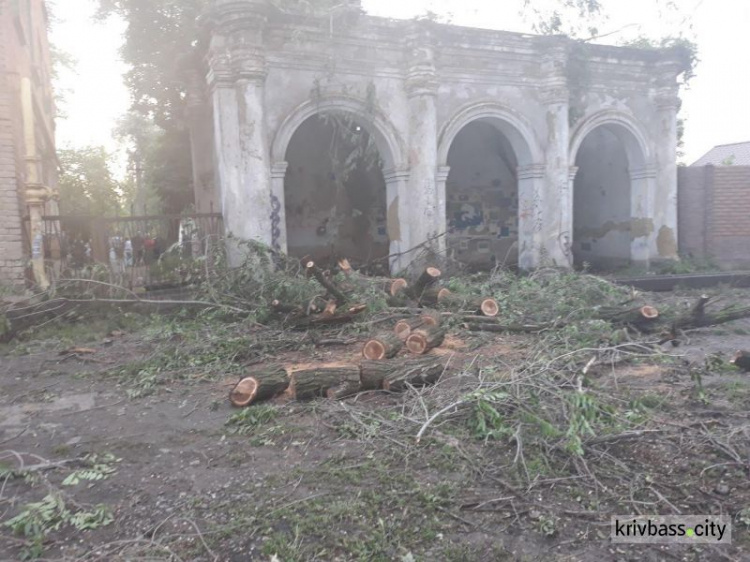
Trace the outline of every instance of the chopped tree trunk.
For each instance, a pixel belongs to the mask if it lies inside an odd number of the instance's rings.
[[[442,323],[442,316],[439,312],[435,311],[428,310],[423,312],[420,317],[423,322],[425,327],[439,327]]]
[[[392,392],[402,392],[406,390],[410,387],[420,387],[435,384],[442,375],[445,369],[445,362],[444,358],[428,357],[430,358],[413,359],[394,366],[392,372],[383,379],[383,389]]]
[[[420,297],[420,305],[425,306],[437,306],[441,301],[449,297],[451,293],[448,289],[435,286],[426,288]]]
[[[359,393],[361,389],[359,381],[346,381],[334,387],[329,388],[326,392],[327,398],[333,400],[341,400]]]
[[[293,400],[305,400],[325,396],[329,389],[340,385],[346,382],[359,382],[360,370],[358,366],[339,366],[333,367],[323,365],[315,368],[303,369],[290,372],[288,393]]]
[[[404,363],[400,360],[390,360],[388,361],[363,361],[360,365],[360,387],[361,391],[376,390],[380,390],[383,386],[383,382],[387,376],[393,372],[395,365]]]
[[[438,281],[442,274],[439,269],[432,267],[427,267],[417,280],[413,286],[408,289],[409,295],[418,301],[421,300],[423,294],[427,288],[432,286]]]
[[[441,345],[445,339],[446,329],[435,326],[421,328],[412,332],[406,341],[407,348],[412,354],[423,355],[427,353],[432,349]]]
[[[395,297],[406,290],[408,287],[408,283],[405,279],[401,278],[398,278],[391,280],[390,285],[388,289],[389,294],[393,297]]]
[[[562,325],[547,324],[537,325],[510,324],[488,323],[482,323],[472,322],[464,324],[464,326],[467,330],[477,332],[482,332],[505,333],[509,332],[522,333],[538,333],[556,327],[562,327]]]
[[[750,317],[750,307],[741,307],[734,305],[724,308],[712,314],[704,309],[711,299],[704,295],[696,303],[689,314],[677,318],[674,323],[677,329],[685,329],[698,328],[718,325],[729,322]]]
[[[624,310],[614,309],[603,309],[598,316],[603,319],[608,320],[614,323],[625,324],[638,328],[642,328],[654,323],[658,320],[660,315],[658,309],[652,306],[647,305]]]
[[[480,314],[487,317],[494,317],[498,316],[500,310],[498,304],[496,300],[492,298],[480,298],[473,301],[474,306],[471,307],[474,309]]]
[[[406,340],[413,330],[423,327],[425,323],[424,319],[420,317],[416,318],[411,318],[398,321],[394,328],[394,332],[402,341],[406,341]]]
[[[289,378],[285,369],[282,366],[274,365],[258,371],[251,376],[242,379],[231,391],[229,397],[233,406],[238,407],[242,407],[270,399],[286,390],[289,385]]]
[[[331,317],[335,315],[337,309],[337,305],[336,301],[332,300],[326,304],[326,305],[322,313],[322,315],[327,317]]]
[[[401,350],[404,344],[402,340],[394,333],[382,333],[366,342],[363,348],[363,356],[369,360],[379,360],[392,358]]]
[[[341,271],[348,277],[353,274],[353,269],[348,259],[343,258],[338,260],[338,264]]]
[[[750,372],[750,352],[744,351],[737,351],[734,357],[730,362],[735,365],[742,370],[746,372]]]
[[[344,324],[354,321],[360,313],[366,310],[366,305],[363,310],[358,307],[351,308],[347,313],[328,316],[322,314],[303,318],[294,324],[293,329],[304,329],[308,328],[332,326]]]
[[[296,305],[282,303],[278,300],[273,300],[271,304],[271,308],[276,312],[282,314],[297,314],[301,315],[304,314],[304,310],[300,307]]]
[[[346,303],[347,299],[346,295],[334,284],[332,280],[326,277],[320,269],[316,265],[314,261],[310,260],[305,264],[305,268],[309,275],[313,276],[321,286],[325,288],[328,292],[336,301],[340,306]]]
[[[499,313],[499,305],[495,299],[488,297],[464,297],[449,292],[448,294],[442,294],[438,301],[438,305],[440,308],[457,311],[464,311],[488,317],[496,317]]]

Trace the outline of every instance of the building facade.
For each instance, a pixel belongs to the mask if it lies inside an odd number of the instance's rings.
[[[51,80],[52,64],[47,36],[48,16],[44,0],[0,0],[0,284],[22,285],[31,278],[41,286],[47,285],[44,267],[42,217],[47,203],[55,200],[57,188],[57,162],[54,137],[54,119],[55,111]]]
[[[397,21],[367,16],[355,5],[320,19],[281,13],[264,0],[215,0],[206,23],[206,46],[195,72],[189,99],[197,209],[222,211],[228,233],[295,255],[337,254],[362,260],[389,259],[392,271],[404,268],[426,247],[468,263],[509,263],[528,270],[544,265],[571,267],[577,262],[605,267],[677,258],[677,145],[678,77],[687,67],[679,52],[589,45],[563,37],[543,37],[414,21]],[[357,154],[340,148],[336,128],[348,138],[363,135],[378,148],[378,163],[349,166],[344,176],[335,160]]]

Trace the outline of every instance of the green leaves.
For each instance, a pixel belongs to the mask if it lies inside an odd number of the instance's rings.
[[[90,465],[89,468],[75,471],[63,480],[62,486],[75,486],[84,481],[100,481],[108,478],[117,471],[116,467],[112,464],[120,462],[120,459],[108,453],[100,456],[95,454],[89,455],[85,460]]]

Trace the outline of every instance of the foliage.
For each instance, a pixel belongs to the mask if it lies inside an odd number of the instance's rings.
[[[61,172],[59,179],[60,197],[60,209],[62,214],[73,215],[111,216],[121,212],[120,185],[114,178],[110,167],[109,156],[102,147],[88,147],[80,149],[65,149],[58,152],[60,162]]]
[[[683,65],[685,69],[683,76],[683,83],[687,85],[695,75],[695,69],[700,61],[698,54],[698,47],[695,42],[681,36],[676,37],[672,36],[665,37],[657,40],[642,36],[637,38],[623,43],[623,46],[652,50],[657,49],[671,52]]]
[[[273,406],[267,405],[258,405],[241,410],[231,415],[228,419],[225,425],[230,428],[230,433],[240,435],[244,435],[254,431],[258,428],[269,423],[277,418],[279,414],[278,409]]]
[[[87,456],[83,461],[88,465],[87,468],[79,470],[73,472],[64,479],[62,483],[63,486],[75,486],[84,481],[97,481],[104,480],[108,478],[118,470],[113,464],[120,462],[120,459],[108,453],[103,455],[92,454]]]
[[[14,533],[28,540],[28,544],[21,556],[22,560],[37,559],[44,553],[44,543],[48,534],[58,530],[67,525],[79,531],[95,529],[109,525],[114,519],[108,507],[104,505],[97,505],[90,511],[82,510],[70,511],[61,493],[50,493],[38,502],[32,502],[25,505],[18,515],[3,524]]]

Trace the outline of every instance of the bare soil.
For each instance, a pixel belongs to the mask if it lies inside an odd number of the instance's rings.
[[[412,396],[369,393],[342,402],[274,403],[267,419],[248,422],[248,433],[235,435],[225,423],[233,413],[226,396],[245,366],[220,372],[199,365],[190,369],[190,378],[171,377],[140,398],[132,392],[138,373],[114,375],[118,368],[162,354],[164,341],[179,341],[180,335],[152,337],[135,328],[123,335],[99,334],[74,344],[95,349],[93,354],[59,355],[66,346],[55,339],[6,345],[0,357],[0,463],[9,468],[80,459],[90,454],[110,453],[121,459],[114,474],[104,480],[67,487],[60,485],[77,463],[41,471],[35,482],[9,477],[0,482],[0,521],[6,522],[26,505],[60,489],[70,506],[108,505],[115,520],[109,525],[83,532],[66,525],[45,535],[45,560],[385,561],[569,561],[750,560],[750,473],[749,375],[726,369],[709,372],[697,382],[687,367],[715,353],[727,359],[737,348],[750,347],[749,322],[736,322],[722,327],[694,331],[674,353],[684,356],[682,367],[644,361],[596,369],[593,383],[628,400],[641,399],[664,432],[604,443],[577,467],[528,456],[519,469],[517,444],[508,438],[482,441],[450,425],[450,417],[436,423],[418,445],[413,438],[428,417]],[[610,514],[648,513],[724,513],[734,517],[734,544],[730,547],[625,546],[610,544]],[[523,359],[534,336],[452,334],[440,353],[452,353],[450,370],[434,393],[458,389],[491,366]],[[318,349],[311,347],[275,354],[274,360],[287,363],[358,359],[360,347],[354,344]],[[27,542],[4,526],[0,530],[0,560],[20,560]],[[722,427],[726,442],[689,438],[690,433]],[[618,471],[597,472],[611,456],[621,465]],[[735,291],[735,298],[750,304],[750,291]]]

